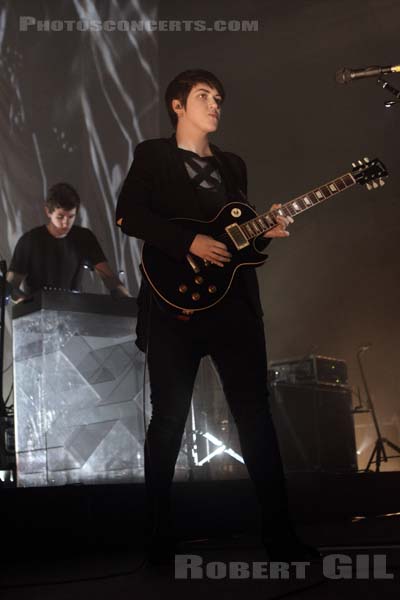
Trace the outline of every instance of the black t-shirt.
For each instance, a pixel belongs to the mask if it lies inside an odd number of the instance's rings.
[[[47,228],[44,224],[24,234],[18,241],[8,270],[27,276],[26,281],[29,293],[45,288],[44,287],[71,290],[79,289],[79,282],[81,267],[85,264],[92,266],[107,260],[95,236],[89,229],[77,226],[73,226],[66,237],[56,238],[49,233]]]
[[[218,162],[214,156],[201,157],[194,152],[184,149],[179,149],[179,152],[200,202],[201,209],[205,220],[210,220],[214,218],[219,211],[228,202],[226,188],[219,170]],[[243,283],[243,269],[239,269],[236,273],[230,288],[229,292],[225,298],[225,303],[232,302],[242,301],[246,295],[245,291],[246,287]]]
[[[217,161],[214,156],[201,157],[194,152],[183,149],[178,149],[185,165],[188,174],[195,189],[200,202],[201,209],[205,220],[210,220],[214,218],[218,212],[227,202],[225,186],[220,174]]]

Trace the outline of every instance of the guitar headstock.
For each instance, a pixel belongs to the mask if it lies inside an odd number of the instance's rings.
[[[358,184],[365,185],[368,190],[382,186],[385,184],[384,177],[388,176],[388,172],[384,164],[377,158],[371,160],[366,157],[364,159],[356,161],[358,163],[352,163],[353,168],[352,175]]]

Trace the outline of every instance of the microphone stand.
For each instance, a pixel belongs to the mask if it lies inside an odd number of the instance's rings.
[[[386,108],[390,108],[394,105],[396,104],[400,104],[400,90],[397,89],[386,81],[383,77],[379,77],[377,80],[378,85],[381,85],[383,89],[386,89],[391,93],[397,98],[397,100],[387,101],[385,102],[385,106]]]
[[[3,393],[3,382],[4,360],[4,349],[5,327],[5,317],[6,295],[6,280],[7,266],[5,260],[0,260],[0,367],[1,371],[0,376],[0,419],[1,419],[7,416],[7,411]],[[0,440],[0,454],[1,452],[1,442]]]
[[[361,354],[370,347],[361,347],[357,353],[357,358],[366,394],[368,408],[371,413],[377,437],[375,444],[367,465],[364,471],[369,471],[371,464],[375,463],[376,465],[375,471],[379,473],[382,460],[386,462],[391,458],[395,458],[400,456],[400,447],[396,445],[386,438],[382,437],[373,402],[369,390],[363,366],[361,360]],[[391,456],[387,456],[385,448],[385,444],[396,452],[398,454]]]

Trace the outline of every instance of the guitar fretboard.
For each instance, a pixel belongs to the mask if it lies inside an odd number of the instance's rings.
[[[323,185],[286,203],[276,210],[271,210],[254,218],[240,225],[240,227],[247,239],[250,240],[271,229],[277,225],[277,216],[293,217],[324,201],[328,198],[341,192],[351,187],[357,183],[351,172],[346,174]]]

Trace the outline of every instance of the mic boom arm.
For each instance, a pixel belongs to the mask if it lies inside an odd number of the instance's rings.
[[[359,79],[370,77],[377,77],[388,74],[393,73],[400,73],[400,65],[396,65],[392,66],[372,66],[360,69],[345,68],[339,69],[336,73],[336,82],[340,84],[344,84]]]

